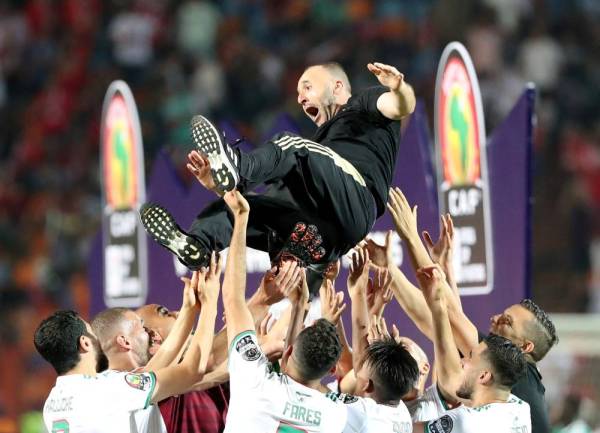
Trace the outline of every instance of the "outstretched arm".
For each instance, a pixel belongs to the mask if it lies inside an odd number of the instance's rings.
[[[227,326],[228,347],[232,343],[236,336],[245,331],[250,330],[255,331],[255,323],[245,300],[246,280],[246,233],[250,209],[247,201],[236,189],[225,194],[224,199],[234,215],[234,224],[224,276],[223,287],[223,301]]]
[[[381,114],[387,118],[393,120],[399,120],[413,112],[416,104],[415,96],[412,87],[405,82],[403,74],[398,71],[395,67],[379,63],[369,63],[367,67],[377,78],[382,85],[388,87],[390,90],[379,97],[377,101],[377,107]]]
[[[455,401],[455,393],[460,385],[462,374],[462,369],[457,348],[453,337],[447,310],[446,297],[449,292],[449,288],[444,288],[447,283],[439,264],[419,269],[416,274],[425,299],[432,315],[433,323],[433,336],[437,381],[437,386],[445,397]]]
[[[391,230],[386,233],[384,245],[379,245],[371,239],[367,239],[360,244],[359,248],[366,249],[368,252],[373,264],[379,269],[387,269],[392,281],[390,288],[394,296],[400,305],[409,317],[421,332],[432,340],[432,334],[431,315],[420,290],[410,282],[404,274],[394,262],[393,257],[391,237],[393,236]]]
[[[368,252],[362,249],[353,253],[350,271],[348,278],[348,290],[351,300],[352,335],[353,359],[353,366],[355,371],[358,371],[368,344],[367,340],[369,323],[369,315],[366,297],[366,292],[368,281],[370,260]]]
[[[185,277],[180,278],[184,282],[183,297],[183,301],[176,320],[167,338],[163,341],[155,355],[151,358],[142,371],[155,371],[165,367],[174,362],[178,362],[182,354],[187,347],[188,339],[191,340],[190,335],[200,309],[200,305],[190,279]]]
[[[411,211],[410,205],[398,187],[390,189],[389,201],[387,206],[391,214],[398,233],[406,245],[411,262],[414,270],[434,265],[425,247],[420,239],[417,227],[417,209],[416,205]],[[458,304],[451,288],[446,283],[442,289],[447,290],[446,299],[451,324],[455,339],[459,349],[463,354],[467,353],[478,344],[478,335],[477,330],[473,323],[467,318]]]
[[[195,288],[201,307],[200,316],[196,330],[187,353],[182,362],[155,371],[156,383],[151,400],[153,404],[167,397],[188,391],[191,384],[199,382],[203,379],[209,357],[214,335],[214,328],[217,311],[217,301],[219,293],[219,284],[207,284],[205,279],[207,271],[193,273],[191,286]]]

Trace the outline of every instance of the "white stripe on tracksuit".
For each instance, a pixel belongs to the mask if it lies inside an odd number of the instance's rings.
[[[333,160],[334,164],[340,168],[344,172],[352,176],[354,180],[362,186],[366,188],[366,183],[363,177],[353,165],[348,161],[329,148],[318,143],[296,136],[292,136],[286,135],[274,140],[274,143],[280,147],[282,151],[288,150],[292,147],[297,148],[305,148],[309,151],[327,156]]]

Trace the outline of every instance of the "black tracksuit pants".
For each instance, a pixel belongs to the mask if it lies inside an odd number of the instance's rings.
[[[289,133],[279,134],[262,146],[249,153],[240,153],[240,191],[246,191],[261,183],[268,184],[267,192],[262,194],[244,193],[250,207],[247,235],[247,246],[269,252],[273,258],[284,241],[288,238],[297,222],[317,225],[326,253],[320,262],[327,263],[340,257],[364,238],[372,227],[376,217],[375,202],[362,177],[349,163],[327,147]],[[199,214],[193,223],[190,231],[207,249],[219,251],[229,246],[233,227],[233,217],[223,199],[219,199],[208,206]]]

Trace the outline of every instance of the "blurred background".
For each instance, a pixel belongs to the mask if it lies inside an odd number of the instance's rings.
[[[600,376],[600,53],[600,3],[596,0],[346,0],[224,0],[220,1],[114,0],[0,0],[0,347],[0,432],[42,432],[40,410],[56,375],[34,350],[31,336],[40,319],[58,308],[73,308],[89,319],[89,289],[86,276],[87,254],[100,223],[99,132],[102,99],[109,83],[118,77],[126,80],[134,92],[141,118],[147,167],[160,148],[166,149],[178,165],[183,182],[193,183],[185,170],[184,157],[191,147],[188,126],[192,114],[202,113],[216,119],[229,119],[251,142],[258,143],[276,115],[287,111],[309,135],[313,127],[297,107],[296,82],[306,64],[336,59],[345,66],[355,89],[376,83],[365,65],[374,60],[397,66],[432,116],[435,72],[443,46],[455,39],[467,45],[479,76],[488,133],[503,119],[530,80],[538,89],[534,158],[532,298],[555,317],[561,342],[541,365],[556,432],[584,432],[598,429]]]

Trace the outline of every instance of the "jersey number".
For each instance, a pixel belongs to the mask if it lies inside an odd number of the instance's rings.
[[[286,422],[281,421],[276,432],[277,433],[307,433],[306,430],[305,430],[293,425],[285,423]]]
[[[52,429],[51,433],[69,433],[69,424],[67,420],[56,420],[58,421],[54,421],[52,425]]]

